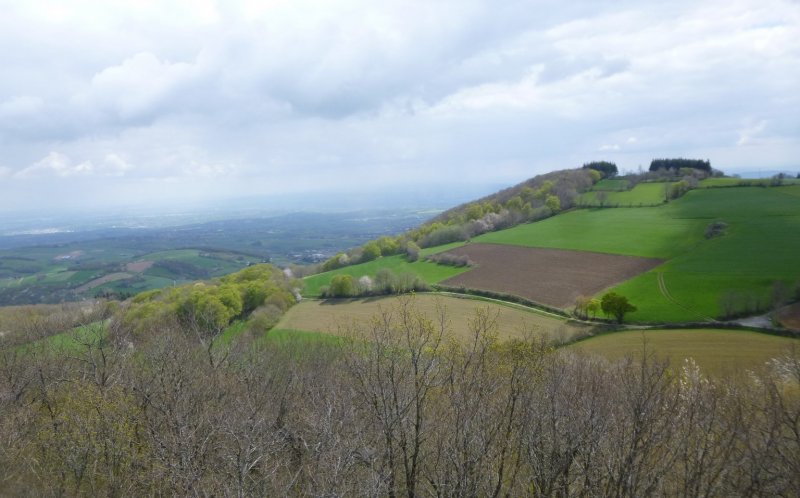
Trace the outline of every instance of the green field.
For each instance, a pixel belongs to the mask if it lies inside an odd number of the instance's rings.
[[[681,366],[686,358],[692,358],[705,372],[713,374],[723,374],[743,371],[761,366],[766,362],[785,353],[792,347],[800,347],[800,340],[796,339],[740,330],[704,329],[688,329],[684,330],[659,330],[615,332],[587,339],[570,345],[569,349],[601,355],[611,360],[616,360],[629,355],[641,358],[643,351],[653,352],[659,358],[668,358],[673,366]]]
[[[770,179],[753,179],[731,178],[708,178],[700,181],[700,187],[708,188],[721,187],[748,186],[769,186],[773,184],[774,180]],[[800,184],[800,179],[792,178],[786,178],[781,181],[781,185],[796,185]]]
[[[592,190],[599,191],[623,191],[627,189],[629,184],[629,181],[625,179],[602,179],[593,186]]]
[[[670,183],[640,183],[630,190],[616,191],[608,191],[595,189],[580,195],[577,204],[581,206],[633,207],[658,205],[664,202],[665,194],[664,195],[665,187]]]
[[[580,250],[666,259],[685,252],[703,240],[704,229],[708,222],[703,220],[679,217],[672,203],[661,207],[599,209],[574,210],[539,222],[521,225],[507,230],[489,233],[473,238],[474,242],[506,244],[533,247],[541,247]]]
[[[322,286],[327,286],[333,276],[340,274],[349,274],[356,278],[367,275],[373,278],[379,269],[387,268],[397,273],[413,272],[430,285],[452,277],[468,270],[468,268],[458,268],[450,266],[440,265],[422,260],[410,263],[401,255],[381,257],[369,262],[345,267],[327,272],[312,275],[303,279],[304,284],[303,295],[307,297],[319,297]],[[462,243],[455,243],[428,249],[421,251],[421,259],[428,255],[462,245]]]
[[[568,339],[587,330],[586,326],[568,322],[563,319],[541,314],[518,306],[494,303],[472,298],[424,293],[413,297],[415,309],[433,318],[437,315],[437,306],[443,307],[446,311],[452,334],[462,339],[468,339],[469,322],[475,315],[476,309],[484,309],[497,316],[498,335],[502,339],[526,337],[528,332],[561,340]],[[354,322],[363,325],[368,324],[371,318],[380,312],[398,305],[404,297],[384,297],[382,298],[328,300],[307,300],[296,305],[287,312],[275,328],[321,333],[337,333],[339,327],[347,328]]]

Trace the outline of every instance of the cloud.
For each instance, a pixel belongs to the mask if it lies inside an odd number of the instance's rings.
[[[739,132],[739,138],[736,143],[737,146],[744,146],[752,143],[755,138],[763,132],[764,132],[767,127],[767,120],[761,120],[752,125],[747,126]]]
[[[549,169],[576,166],[611,152],[621,168],[634,168],[659,156],[705,157],[727,170],[751,169],[755,157],[761,166],[779,169],[795,163],[800,143],[796,116],[800,114],[800,4],[787,0],[682,0],[658,3],[537,0],[499,3],[486,0],[288,1],[117,2],[106,4],[80,0],[65,8],[53,0],[34,0],[7,5],[0,20],[0,45],[16,49],[0,52],[0,157],[7,169],[0,190],[0,209],[15,208],[8,195],[24,180],[27,194],[45,204],[53,187],[69,178],[89,195],[103,189],[111,199],[129,196],[142,181],[154,194],[176,195],[175,183],[184,184],[185,195],[208,195],[223,191],[251,195],[316,187],[345,188],[355,178],[376,188],[392,188],[400,183],[449,181],[452,177],[477,182],[515,182]]]
[[[31,165],[17,172],[14,176],[21,179],[50,178],[54,177],[59,178],[97,176],[121,176],[132,167],[126,161],[116,154],[107,154],[100,163],[96,164],[89,160],[76,163],[68,156],[59,152],[51,151],[45,157]]]

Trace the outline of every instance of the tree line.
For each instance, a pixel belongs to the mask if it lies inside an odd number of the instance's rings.
[[[689,168],[703,171],[710,174],[712,170],[709,160],[675,158],[673,159],[653,159],[650,164],[649,171],[654,172],[661,169],[678,171],[683,168]]]
[[[615,362],[552,349],[533,335],[525,341],[499,342],[495,314],[478,309],[467,331],[451,331],[446,311],[422,316],[408,300],[375,316],[371,322],[340,328],[341,341],[282,343],[263,341],[263,329],[209,354],[194,329],[177,319],[152,323],[145,334],[135,334],[114,319],[105,340],[84,343],[82,350],[66,354],[44,348],[23,350],[0,341],[0,490],[13,496],[140,495],[211,496],[616,496],[797,496],[800,492],[800,358],[795,352],[757,372],[721,381],[707,377],[692,363],[671,366],[653,357],[644,343],[640,361],[630,358]]]

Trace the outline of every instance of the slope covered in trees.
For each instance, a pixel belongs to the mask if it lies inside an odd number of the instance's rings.
[[[538,340],[498,341],[493,315],[477,310],[463,334],[468,340],[455,340],[446,313],[421,314],[410,300],[341,332],[355,340],[298,344],[259,342],[258,336],[244,335],[233,347],[209,351],[200,335],[186,322],[153,322],[148,341],[127,342],[130,337],[118,330],[102,341],[88,341],[67,355],[45,348],[23,351],[0,344],[0,476],[4,495],[217,496],[330,496],[467,495],[550,496],[554,495],[679,496],[701,488],[704,496],[792,496],[800,491],[796,421],[800,411],[800,359],[790,355],[775,360],[769,368],[737,379],[717,380],[705,377],[693,364],[671,366],[646,354],[641,362],[628,359],[612,363],[597,358],[554,351]]]

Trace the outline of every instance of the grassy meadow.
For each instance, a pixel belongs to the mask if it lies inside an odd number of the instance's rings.
[[[434,320],[438,315],[438,309],[443,309],[448,319],[450,329],[455,336],[465,340],[469,339],[469,324],[478,309],[487,310],[492,317],[496,315],[497,331],[500,339],[524,338],[529,333],[561,339],[568,339],[587,329],[583,325],[568,323],[564,320],[531,311],[518,306],[507,305],[475,299],[432,294],[417,294],[413,299],[416,309]],[[340,327],[346,329],[354,324],[366,325],[377,314],[382,310],[389,310],[403,302],[405,296],[361,299],[315,300],[303,301],[290,309],[276,326],[275,330],[298,330],[317,333],[336,334]]]
[[[624,190],[620,191],[612,189],[594,189],[580,195],[577,204],[580,206],[598,206],[602,205],[612,207],[627,207],[650,206],[657,205],[663,203],[665,197],[664,190],[671,184],[662,182],[656,183],[640,183],[630,190]]]

